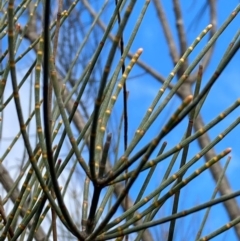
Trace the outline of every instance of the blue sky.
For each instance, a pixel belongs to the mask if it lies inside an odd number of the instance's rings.
[[[144,51],[140,58],[162,75],[167,77],[173,67],[162,29],[159,22],[154,8],[154,4],[150,3],[149,7],[132,48],[133,53],[137,48],[142,47]],[[212,89],[210,94],[201,112],[205,123],[207,123],[233,103],[239,96],[239,84],[240,70],[238,67],[240,54],[238,52]],[[129,137],[131,139],[143,115],[161,86],[162,85],[148,75],[144,75],[127,81],[128,89],[130,93],[128,102],[129,104],[129,120],[130,124]],[[180,209],[185,209],[208,200],[212,193],[216,184],[208,171],[192,182],[186,188],[183,192]],[[197,13],[206,1],[181,1],[183,12],[185,29],[189,45],[210,22],[207,10],[194,22]],[[238,170],[240,169],[238,140],[237,133],[239,133],[239,126],[214,148],[217,154],[229,146],[233,149],[231,153],[232,159],[227,171],[227,176],[233,190],[239,190],[238,177],[239,179]],[[207,82],[209,78],[213,73],[226,48],[239,28],[239,15],[221,36],[217,42],[210,65],[204,70],[203,85]],[[220,227],[229,221],[225,210],[221,204],[211,209],[209,220],[203,233],[205,235]],[[187,235],[183,239],[184,232],[188,233],[192,227],[196,231],[204,212],[200,212],[194,216],[194,221],[190,218],[184,218],[176,223],[184,230],[175,240],[185,240],[188,236],[188,240],[194,240]],[[218,29],[236,6],[239,1],[229,1],[225,2],[219,0],[217,4],[218,7],[217,24]],[[157,123],[147,134],[147,138],[153,137],[158,129],[164,124],[167,117],[179,104],[179,97],[174,97],[165,112],[158,118]],[[209,134],[212,139],[224,130],[228,125],[234,121],[239,114],[238,108],[226,119],[221,123],[212,129]],[[177,38],[173,9],[171,1],[162,1],[165,8],[167,17],[171,26],[176,42]],[[181,138],[183,129],[177,127],[174,131],[174,135],[170,135],[165,138],[168,142],[167,150],[174,146]],[[138,12],[139,12],[144,1],[138,1],[130,21],[124,35],[126,41],[129,36]],[[215,240],[238,240],[232,229],[223,234],[213,239]],[[149,187],[148,191],[156,186],[159,181],[166,164],[160,164],[157,170],[159,180],[155,179],[155,185]],[[206,36],[190,57],[190,61],[196,56],[207,41]],[[200,150],[198,146],[195,142],[190,148],[189,159]],[[140,68],[135,67],[130,76],[137,76],[143,72]],[[140,187],[140,183],[137,183],[133,189],[132,194],[137,193]],[[203,158],[190,170],[192,171],[204,163]],[[191,227],[186,228],[181,225],[185,222],[190,224]],[[170,208],[166,205],[164,212],[165,214],[170,212]],[[221,161],[222,166],[225,162],[226,158]],[[195,237],[194,230],[191,237]],[[240,199],[238,198],[238,202],[240,205]]]

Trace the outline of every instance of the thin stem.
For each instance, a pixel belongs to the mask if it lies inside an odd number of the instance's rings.
[[[50,39],[49,32],[50,18],[50,14],[51,0],[45,2],[44,15],[44,45],[43,68],[43,100],[44,98],[43,107],[44,127],[46,142],[47,155],[52,184],[53,184],[53,188],[63,215],[70,228],[74,235],[76,235],[81,241],[83,238],[79,231],[73,223],[68,212],[63,200],[58,183],[56,175],[55,166],[53,157],[52,148],[51,128],[49,120],[50,120],[50,108],[51,100],[49,103],[49,89],[48,78],[50,70],[50,63],[49,65],[50,53],[49,47]]]

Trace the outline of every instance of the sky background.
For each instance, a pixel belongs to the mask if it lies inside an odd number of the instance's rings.
[[[143,48],[144,52],[139,58],[165,77],[170,73],[173,67],[169,54],[169,50],[153,4],[151,2],[130,52],[134,52],[139,48]],[[206,124],[223,111],[239,98],[240,89],[239,84],[240,75],[239,60],[240,55],[238,52],[229,65],[218,79],[204,105],[201,113]],[[127,82],[127,87],[129,91],[128,106],[129,104],[129,141],[131,140],[144,114],[162,85],[147,74],[143,74],[143,70],[136,65],[129,76],[131,77]],[[180,203],[180,210],[186,209],[209,200],[216,184],[208,171],[193,181],[183,189],[182,196]],[[192,1],[182,0],[181,3],[184,19],[185,30],[187,35],[188,45],[190,45],[193,41],[209,23],[208,9],[196,19],[195,17],[205,2],[200,0]],[[240,128],[238,127],[214,148],[217,154],[229,147],[233,148],[231,153],[232,159],[227,171],[227,176],[233,191],[239,190],[239,173],[240,167],[239,134]],[[216,67],[223,54],[239,27],[239,15],[231,24],[218,40],[214,52],[210,65],[204,71],[203,80],[202,85],[206,84]],[[192,216],[177,221],[177,237],[173,240],[194,240],[199,225],[204,214],[204,210]],[[12,102],[6,109],[4,114],[7,121],[4,122],[3,137],[0,148],[1,155],[9,144],[12,136],[16,134],[18,130],[16,123],[16,116],[13,111],[15,107]],[[176,96],[169,103],[167,107],[156,121],[152,128],[147,132],[146,137],[138,146],[139,148],[156,135],[160,129],[166,122],[167,117],[180,105],[180,99]],[[223,205],[217,205],[211,210],[209,219],[203,233],[205,235],[220,227],[229,221]],[[239,2],[236,0],[227,1],[217,0],[217,27],[219,28]],[[176,127],[172,133],[164,138],[168,143],[166,150],[168,150],[177,144],[181,139],[186,127],[187,120],[183,121],[184,128]],[[229,117],[210,131],[209,135],[213,139],[234,121],[239,115],[239,109],[236,109]],[[22,149],[22,143],[20,139],[13,152],[9,155],[7,160],[15,160],[12,162],[5,162],[5,165],[12,170],[12,175],[14,176],[21,157],[18,150]],[[124,33],[124,38],[126,43],[132,30],[144,1],[141,0],[137,2]],[[177,33],[175,27],[175,22],[172,1],[164,0],[163,3],[165,11],[175,39],[177,42]],[[148,194],[157,187],[167,167],[168,159],[157,167],[154,179],[148,189],[146,194]],[[25,113],[27,117],[29,101],[29,81],[21,90],[22,95],[27,95],[21,99],[23,106],[26,106]],[[223,234],[213,239],[219,241],[227,240],[238,241],[232,228]],[[147,173],[143,173],[138,181],[131,190],[131,196],[134,200],[137,194]],[[111,1],[101,19],[107,23],[112,11],[113,1]],[[204,39],[193,52],[190,57],[190,62],[195,57],[206,43],[207,37]],[[197,143],[193,143],[190,148],[188,161],[200,150]],[[161,217],[170,213],[171,202],[167,202],[163,209],[159,212],[158,216]],[[118,102],[115,108],[114,119],[118,120],[121,113],[117,110],[122,110],[121,102]],[[189,174],[204,163],[203,158],[186,173]],[[157,235],[161,235],[161,229],[167,227],[166,224],[161,227],[152,228],[153,233]],[[11,85],[7,84],[5,97],[11,93]],[[32,141],[34,142],[35,136],[34,123],[32,126]],[[23,76],[24,70],[19,68],[18,72],[19,76]],[[96,3],[96,9],[103,1]],[[226,157],[220,163],[224,165]],[[240,199],[238,198],[238,203],[240,206]],[[119,56],[114,60],[117,62]],[[90,105],[89,110],[93,109]],[[172,83],[176,82],[175,78]],[[179,166],[179,162],[175,165]]]
[[[150,3],[146,14],[135,41],[131,49],[133,53],[141,46],[144,50],[140,58],[159,73],[165,77],[171,72],[173,65],[169,55],[169,50],[160,24],[153,3]],[[233,103],[239,96],[240,89],[239,84],[240,71],[238,67],[240,54],[238,52],[213,87],[205,103],[201,113],[206,124],[210,121]],[[138,76],[128,81],[127,86],[130,93],[128,101],[129,105],[129,113],[130,131],[129,136],[133,135],[141,119],[161,86],[161,84],[148,75],[139,76],[144,71],[135,66],[130,76]],[[211,173],[207,171],[193,181],[184,189],[180,206],[181,210],[189,208],[208,200],[211,196],[215,185]],[[189,46],[199,34],[210,22],[208,9],[197,18],[200,9],[204,5],[205,1],[181,1],[185,29],[187,36]],[[240,167],[238,138],[239,126],[214,148],[217,154],[229,146],[233,149],[231,153],[232,159],[227,171],[227,176],[233,190],[239,190],[239,186],[238,182],[239,176],[238,171]],[[217,42],[210,65],[204,71],[202,85],[204,86],[214,72],[217,65],[223,54],[239,27],[239,15],[223,33]],[[196,214],[192,217],[180,219],[177,223],[178,228],[177,237],[173,240],[194,240],[195,235],[197,228],[205,212],[203,211]],[[210,216],[203,232],[206,235],[228,222],[228,218],[222,204],[211,209]],[[219,0],[217,3],[217,27],[218,29],[236,6],[239,1],[229,1],[227,2]],[[178,106],[180,102],[178,97],[173,97],[165,111],[157,120],[154,127],[150,129],[147,135],[152,137],[160,127],[164,124],[166,119]],[[209,133],[212,140],[214,138],[239,116],[239,108],[221,123],[213,128]],[[177,36],[172,1],[162,1],[166,15],[176,42],[177,43]],[[163,139],[168,142],[166,149],[169,149],[179,142],[184,131],[181,126],[176,128],[172,134]],[[125,42],[131,32],[133,22],[141,8],[143,1],[139,1],[124,34]],[[237,240],[233,228],[225,233],[214,238],[214,240]],[[157,169],[159,180],[155,180],[156,184],[148,188],[148,192],[156,187],[161,178],[166,167],[166,163],[161,163]],[[190,61],[194,59],[204,45],[206,44],[208,37],[206,36],[196,48],[190,56]],[[189,160],[200,150],[197,144],[193,143],[190,148],[189,156]],[[204,163],[203,157],[191,170],[188,174]],[[163,215],[170,212],[170,207],[167,205],[163,211]],[[140,185],[138,182],[132,192],[138,192]],[[221,164],[224,165],[226,158],[222,159]],[[160,226],[155,229],[160,230]],[[240,203],[239,197],[237,202]]]

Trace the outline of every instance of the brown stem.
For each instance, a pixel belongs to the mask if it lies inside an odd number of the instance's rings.
[[[223,206],[224,205],[226,209],[230,220],[232,220],[240,216],[240,210],[238,205],[236,199],[231,199],[223,203]],[[219,191],[221,195],[225,195],[233,193],[227,178],[228,177],[224,176],[219,187]],[[219,179],[223,170],[223,169],[219,163],[220,162],[216,162],[210,169],[213,178],[216,183]],[[202,149],[206,146],[211,142],[209,136],[206,134],[199,136],[198,141],[199,145]],[[194,127],[195,131],[196,131],[203,127],[204,123],[201,116],[200,116],[195,120],[194,125]],[[213,158],[216,154],[213,148],[206,153],[204,157],[206,162],[207,161]],[[240,237],[240,224],[237,224],[237,225],[233,227],[235,232],[239,239]]]

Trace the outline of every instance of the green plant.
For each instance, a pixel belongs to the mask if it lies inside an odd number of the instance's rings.
[[[3,169],[4,160],[22,135],[28,159],[22,166],[21,171],[10,186],[4,185],[6,192],[0,206],[0,213],[3,220],[0,241],[8,236],[10,240],[41,240],[53,233],[53,240],[62,239],[61,234],[70,234],[66,239],[91,240],[127,239],[129,234],[136,233],[135,240],[153,240],[148,228],[170,222],[168,240],[174,240],[175,220],[179,218],[233,198],[240,195],[239,191],[210,200],[203,204],[183,212],[178,211],[180,193],[185,185],[230,153],[230,147],[208,159],[206,163],[190,174],[186,172],[214,147],[220,141],[239,124],[240,118],[236,119],[220,134],[191,159],[188,156],[190,144],[230,115],[240,104],[239,100],[203,127],[192,133],[193,126],[214,83],[238,50],[240,42],[238,31],[206,85],[201,89],[203,70],[200,62],[209,52],[222,33],[239,13],[240,6],[238,6],[220,28],[214,31],[208,42],[189,65],[185,64],[188,57],[199,42],[215,25],[208,25],[183,53],[182,57],[176,60],[174,69],[164,81],[157,95],[148,109],[132,139],[127,139],[127,94],[125,88],[123,117],[120,122],[118,132],[108,132],[110,120],[115,104],[134,65],[142,63],[138,60],[144,49],[140,48],[131,57],[130,63],[126,60],[148,7],[149,1],[144,2],[131,34],[125,45],[121,45],[121,55],[116,64],[114,59],[126,25],[137,0],[123,1],[116,1],[116,5],[97,47],[93,51],[91,59],[81,70],[77,80],[72,81],[72,73],[83,50],[88,48],[88,39],[96,24],[100,24],[99,18],[107,5],[107,1],[103,5],[78,49],[73,55],[72,60],[66,64],[64,79],[58,67],[57,55],[58,39],[62,27],[80,3],[73,1],[67,10],[62,11],[63,3],[59,2],[57,18],[49,25],[49,2],[36,1],[34,7],[30,1],[24,1],[14,8],[14,0],[2,4],[2,39],[8,38],[7,48],[2,55],[2,79],[0,88],[2,121],[4,121],[3,113],[14,99],[17,116],[16,122],[20,127],[20,131],[12,141],[1,157],[1,168]],[[90,116],[83,118],[78,131],[71,125],[79,112],[79,105],[93,85],[91,79],[97,64],[104,53],[106,62],[100,81],[97,85],[97,94],[93,111]],[[73,174],[80,167],[80,174],[85,179],[82,199],[75,197],[81,205],[81,224],[76,225],[73,218],[69,213],[70,206],[64,198]],[[174,95],[182,95],[184,100],[172,115],[168,117],[165,124],[149,141],[145,140],[147,131],[154,125],[156,118],[162,114]],[[23,115],[24,106],[20,103],[24,96],[19,93],[26,82],[31,78],[34,83],[34,107],[27,120]],[[45,15],[44,31],[33,37],[29,34],[35,11],[42,7]],[[146,196],[145,192],[151,184],[155,168],[170,160],[167,169],[160,184]],[[169,150],[165,151],[167,135],[175,132],[178,124],[187,129],[181,141]],[[196,67],[199,67],[194,93],[180,91]],[[145,179],[133,204],[129,205],[128,194],[139,176]],[[172,215],[158,219],[156,215],[169,199],[174,199]],[[216,236],[232,226],[237,226],[240,217],[236,217],[227,225],[215,231],[205,238],[200,239],[200,234],[195,240],[206,240]],[[35,50],[35,54],[23,77],[17,74],[17,69],[21,62],[26,60]],[[30,10],[27,25],[23,28],[16,24],[28,6]],[[42,222],[49,216],[52,224],[47,234],[43,233]],[[36,143],[30,140],[29,131],[32,122],[35,122]],[[103,49],[115,26],[117,33],[110,45],[109,49]],[[32,42],[24,52],[20,47],[23,37],[28,37]],[[67,177],[61,190],[58,179],[64,171]],[[109,153],[113,137],[117,140],[116,150],[113,154]],[[172,170],[178,157],[182,161],[174,175]],[[13,204],[6,216],[4,207],[11,199]],[[12,84],[12,92],[6,96],[6,82]],[[113,193],[119,184],[123,190],[113,199]],[[66,150],[66,142],[70,145],[64,158],[59,159],[60,153]],[[176,84],[170,84],[176,74],[179,78]],[[124,126],[124,140],[122,145],[121,130]],[[217,187],[221,186],[221,179],[225,176],[223,171]],[[187,127],[182,121],[188,119]],[[86,7],[90,7],[87,2],[83,1]],[[165,96],[166,89],[171,89]],[[126,209],[121,212],[121,205]],[[140,140],[145,142],[143,148]],[[40,107],[43,100],[44,108]],[[8,54],[10,60],[5,60]],[[72,170],[67,170],[70,164]],[[148,175],[142,173],[146,170]],[[62,227],[64,231],[59,233]],[[86,149],[89,154],[85,154]]]

